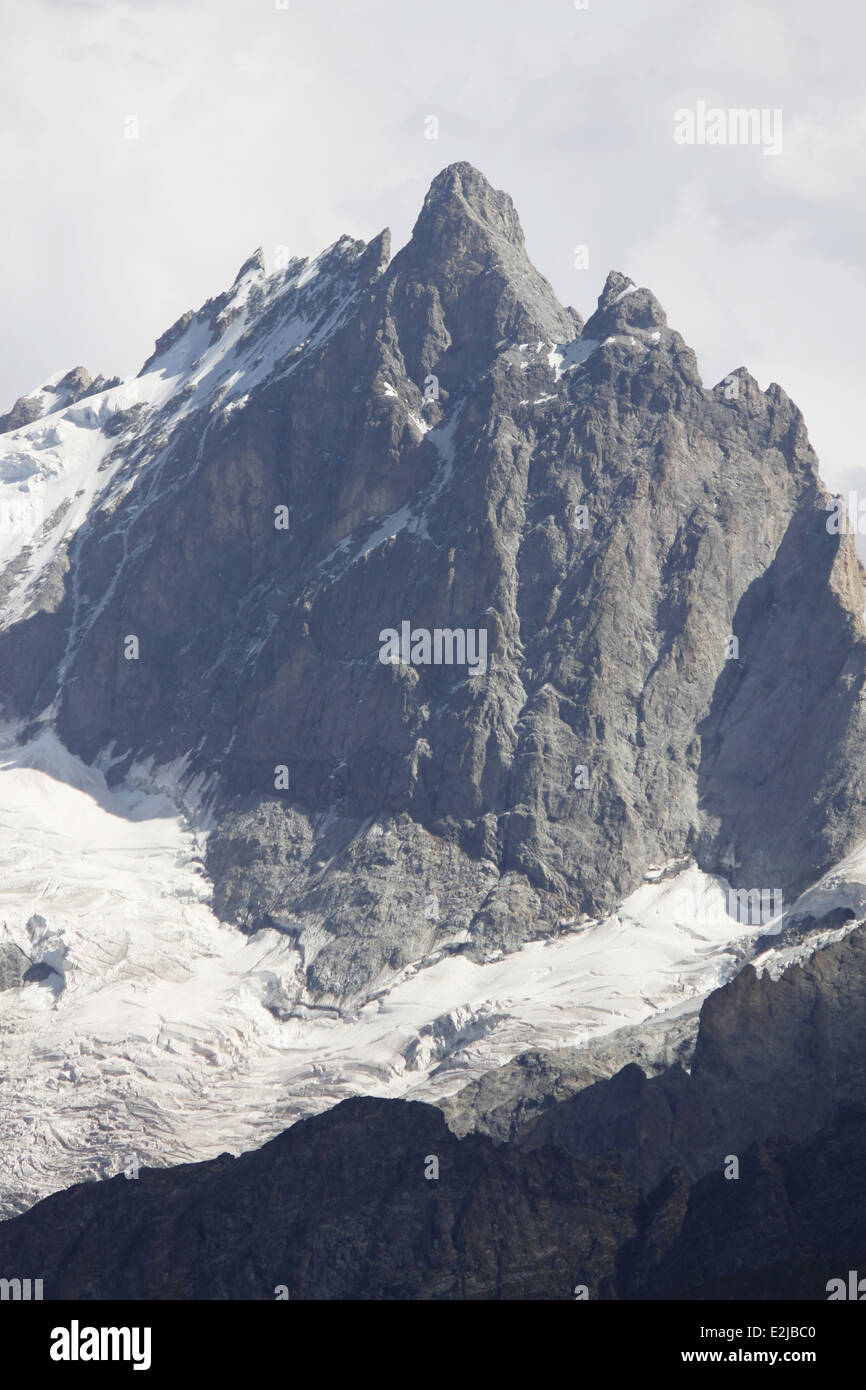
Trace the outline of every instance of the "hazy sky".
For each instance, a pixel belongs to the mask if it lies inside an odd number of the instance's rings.
[[[833,488],[866,486],[854,423],[861,390],[866,326],[864,16],[861,0],[729,0],[716,6],[700,0],[525,0],[291,0],[285,9],[268,0],[3,0],[0,97],[2,156],[0,410],[55,371],[79,364],[107,375],[136,373],[158,335],[182,313],[227,286],[248,254],[261,243],[270,266],[276,244],[312,256],[344,232],[366,238],[390,224],[397,248],[406,239],[433,174],[452,160],[468,159],[515,199],[533,259],[565,302],[590,313],[608,270],[615,267],[651,288],[695,351],[707,385],[745,364],[764,386],[777,379],[800,406]],[[707,107],[781,109],[784,145],[776,157],[756,145],[675,144],[674,112]],[[575,268],[577,245],[589,247],[589,268]],[[439,139],[424,137],[431,114],[439,120]]]

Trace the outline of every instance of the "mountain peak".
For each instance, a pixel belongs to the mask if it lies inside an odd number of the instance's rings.
[[[265,273],[265,265],[263,251],[260,246],[251,254],[243,264],[237,274],[232,286],[237,286],[244,278],[251,274],[258,274],[261,278]]]
[[[575,318],[560,305],[552,288],[528,258],[519,218],[509,194],[494,189],[481,173],[465,161],[445,167],[432,181],[409,242],[390,264],[387,289],[398,314],[401,349],[412,376],[432,370],[453,385],[483,371],[495,343],[503,339],[566,341],[574,337]],[[423,322],[418,313],[419,298],[428,305]]]
[[[588,321],[584,331],[590,337],[601,339],[609,335],[624,334],[634,330],[663,329],[667,327],[667,319],[664,310],[650,290],[638,286],[627,276],[616,270],[611,270],[608,274],[595,311]]]
[[[524,236],[513,201],[507,193],[494,189],[483,174],[465,160],[448,165],[432,181],[416,224],[413,235],[423,232],[426,227],[441,229],[446,221],[467,219],[485,224],[490,231],[520,248],[524,249]]]
[[[77,366],[66,372],[52,377],[27,395],[18,399],[9,412],[0,415],[0,436],[33,423],[48,414],[76,403],[83,398],[95,395],[120,383],[119,376],[108,379],[101,375],[93,378],[84,366]]]
[[[608,274],[598,302],[598,309],[606,308],[617,302],[627,294],[636,291],[637,287],[631,278],[616,270],[611,270]]]

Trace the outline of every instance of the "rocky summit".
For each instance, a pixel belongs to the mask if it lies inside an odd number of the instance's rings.
[[[248,259],[231,288],[166,331],[137,379],[99,392],[84,372],[61,415],[6,415],[1,461],[42,486],[42,537],[9,554],[3,576],[0,695],[7,720],[50,722],[68,748],[120,780],[134,764],[177,765],[206,796],[212,824],[206,857],[219,914],[249,931],[275,929],[297,940],[297,996],[343,1000],[366,992],[403,968],[456,949],[482,961],[612,909],[654,865],[685,855],[736,885],[796,894],[863,837],[866,664],[862,573],[850,536],[827,529],[829,503],[800,413],[777,384],[763,391],[743,367],[710,389],[653,295],[612,271],[589,320],[563,305],[529,260],[514,203],[463,162],[435,177],[408,243],[390,260],[388,231],[366,244],[344,237],[312,263],[296,260],[267,276],[260,253]],[[90,450],[86,479],[51,461],[55,458]]]

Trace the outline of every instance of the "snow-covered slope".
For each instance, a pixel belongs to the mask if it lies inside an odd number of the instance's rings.
[[[151,476],[144,500],[150,506],[159,497],[161,464],[170,434],[191,414],[205,409],[209,421],[226,420],[259,383],[290,374],[305,352],[323,343],[337,326],[357,290],[367,245],[345,236],[314,260],[294,259],[285,268],[266,275],[260,251],[249,257],[229,291],[207,302],[197,313],[184,315],[159,341],[140,374],[71,404],[55,405],[47,384],[34,394],[49,411],[28,425],[0,435],[0,627],[12,624],[30,611],[37,591],[54,563],[64,564],[66,551],[84,521],[98,509],[113,511],[144,467]]]
[[[109,790],[101,774],[72,757],[48,730],[23,748],[8,738],[0,758],[0,881],[3,887],[0,956],[22,952],[40,977],[0,992],[0,1190],[6,1215],[71,1182],[117,1173],[134,1158],[158,1166],[250,1148],[279,1132],[295,1118],[357,1093],[433,1099],[530,1047],[574,1046],[668,1010],[689,1010],[737,967],[760,929],[741,926],[726,914],[724,884],[687,865],[644,885],[612,916],[550,941],[533,943],[499,962],[477,965],[457,954],[421,971],[409,967],[387,993],[370,999],[349,1016],[306,1008],[282,1019],[267,1006],[282,997],[279,981],[292,977],[297,959],[291,939],[269,930],[248,938],[213,917],[201,855],[207,822],[181,816],[169,792],[179,769]],[[866,913],[866,849],[806,897],[824,910],[838,901]]]

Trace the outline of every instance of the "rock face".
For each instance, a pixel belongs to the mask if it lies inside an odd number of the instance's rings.
[[[862,1271],[866,1254],[866,1223],[862,1200],[862,1176],[866,1162],[866,1108],[860,1105],[842,1108],[816,1136],[802,1143],[778,1142],[752,1146],[743,1156],[737,1181],[715,1172],[690,1188],[682,1172],[672,1173],[648,1199],[637,1240],[629,1247],[620,1269],[618,1296],[630,1299],[820,1300],[839,1296],[838,1280],[850,1289],[849,1270]]]
[[[461,1137],[471,1132],[483,1133],[499,1141],[514,1140],[548,1112],[598,1082],[607,1081],[632,1064],[645,1078],[665,1072],[675,1064],[685,1070],[691,1065],[699,1023],[698,1008],[691,1012],[671,1017],[665,1015],[636,1026],[617,1029],[610,1035],[581,1047],[523,1053],[501,1067],[491,1069],[459,1091],[438,1101],[452,1131]]]
[[[24,981],[26,974],[32,967],[29,957],[13,942],[4,942],[0,947],[0,989],[5,990],[19,987]]]
[[[113,414],[90,513],[76,531],[61,517],[50,570],[16,582],[0,643],[0,694],[7,717],[49,712],[67,746],[87,759],[113,758],[117,778],[135,761],[184,759],[188,777],[207,781],[216,812],[207,854],[218,910],[247,929],[278,928],[299,940],[298,990],[316,998],[361,995],[404,966],[456,948],[482,960],[619,902],[652,864],[690,853],[738,886],[799,891],[863,835],[866,657],[861,570],[849,536],[827,531],[827,498],[800,414],[777,385],[763,392],[744,369],[705,390],[692,354],[650,293],[612,272],[586,325],[531,266],[512,201],[464,163],[435,178],[409,243],[390,263],[387,232],[367,245],[344,238],[310,266],[297,262],[268,278],[255,255],[226,294],[183,318],[161,338],[141,377],[162,387],[130,413]],[[476,673],[452,636],[454,663],[428,664],[423,641],[384,662],[386,632],[464,634]]]
[[[675,1165],[694,1178],[722,1169],[727,1155],[740,1155],[752,1144],[777,1135],[800,1141],[814,1134],[841,1107],[866,1101],[866,933],[861,925],[840,941],[820,950],[804,964],[791,966],[777,980],[748,966],[727,985],[709,995],[702,1008],[690,1073],[677,1064],[650,1078],[633,1062],[608,1081],[596,1082],[520,1129],[516,1140],[530,1148],[558,1145],[581,1157],[596,1157],[611,1149],[621,1156],[626,1174],[646,1188],[654,1185]]]

